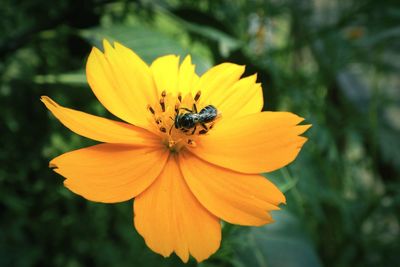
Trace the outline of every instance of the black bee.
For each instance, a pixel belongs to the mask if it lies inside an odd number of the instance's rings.
[[[189,112],[188,113],[180,114],[178,110],[175,118],[174,123],[176,129],[180,129],[184,132],[188,132],[192,128],[192,134],[194,134],[196,130],[198,125],[200,125],[204,128],[198,133],[203,134],[208,132],[209,128],[205,124],[213,121],[217,118],[218,114],[217,109],[213,105],[209,105],[200,110],[200,112],[197,112],[197,108],[195,104],[192,110],[184,108],[180,108]]]

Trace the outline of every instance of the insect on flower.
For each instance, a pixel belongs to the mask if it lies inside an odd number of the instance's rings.
[[[96,145],[65,153],[52,160],[50,164],[54,171],[65,177],[64,185],[73,192],[91,201],[114,203],[133,199],[134,226],[149,248],[166,257],[174,252],[185,262],[192,256],[199,262],[205,260],[219,248],[221,239],[221,221],[239,225],[258,226],[273,222],[270,211],[278,210],[281,203],[285,203],[285,197],[275,185],[259,174],[276,170],[292,162],[297,156],[307,139],[301,136],[311,125],[298,125],[304,119],[290,112],[261,112],[263,105],[262,87],[256,80],[256,75],[241,78],[245,67],[231,63],[223,63],[212,68],[199,77],[189,55],[181,63],[178,56],[169,55],[158,58],[149,67],[133,51],[118,43],[111,44],[104,40],[104,53],[94,47],[89,56],[86,68],[87,80],[93,92],[103,106],[122,121],[106,119],[61,106],[47,96],[40,99],[59,121],[79,135],[101,142]]]
[[[198,134],[203,134],[207,133],[210,128],[214,125],[206,126],[206,124],[212,122],[217,118],[218,114],[217,110],[214,106],[210,105],[204,107],[198,114],[197,108],[195,103],[193,106],[193,110],[186,108],[179,108],[188,111],[188,113],[182,114],[179,113],[179,109],[176,110],[176,115],[174,120],[174,124],[176,129],[180,129],[184,132],[189,132],[192,128],[191,134],[193,135],[196,131],[198,125],[200,125],[204,128]],[[172,129],[171,126],[170,133]]]

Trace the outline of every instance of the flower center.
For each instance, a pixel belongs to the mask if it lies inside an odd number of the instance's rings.
[[[201,91],[198,91],[194,96],[190,93],[189,93],[183,97],[181,93],[173,94],[163,91],[157,103],[152,105],[148,105],[148,109],[151,115],[150,117],[151,123],[157,130],[166,146],[172,151],[179,151],[187,145],[192,147],[196,147],[196,142],[199,136],[207,134],[213,127],[220,115],[217,110],[213,105],[201,105],[199,101],[201,96]]]

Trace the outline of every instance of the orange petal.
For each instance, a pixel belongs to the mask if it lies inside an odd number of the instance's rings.
[[[154,86],[149,68],[134,52],[120,44],[115,43],[115,49],[106,41],[104,41],[105,54],[96,48],[93,49],[89,56],[87,63],[86,70],[88,82],[99,101],[112,113],[123,120],[132,124],[143,127],[147,127],[148,121],[143,114],[147,114],[147,105],[156,101],[156,90]]]
[[[228,88],[235,84],[240,78],[244,71],[245,67],[231,63],[222,63],[210,69],[205,73],[201,76],[199,80],[195,86],[193,92],[194,94],[199,91],[201,91],[201,101],[203,105],[207,105],[211,104],[217,106],[216,104],[219,103]]]
[[[189,148],[192,152],[201,158],[214,164],[240,172],[247,173],[253,173],[270,172],[285,166],[294,160],[307,139],[298,135],[306,131],[312,125],[296,125],[304,119],[296,115],[288,112],[262,112],[235,119],[225,118],[215,125],[210,133],[198,140],[196,148]]]
[[[178,91],[178,85],[179,63],[179,57],[175,55],[166,55],[158,58],[151,64],[150,68],[152,73],[153,79],[157,87],[158,92],[159,96],[164,91],[168,93],[172,93],[176,94]]]
[[[133,126],[128,124],[107,119],[71,109],[60,106],[53,100],[46,96],[42,96],[41,100],[57,119],[68,128],[78,134],[85,137],[102,142],[113,143],[122,143],[139,145],[144,146],[160,146],[160,142],[159,137],[141,128]]]
[[[260,175],[246,174],[236,172],[222,168],[204,161],[196,157],[189,152],[179,154],[180,168],[187,183],[191,191],[205,208],[221,219],[234,224],[259,226],[273,221],[268,211],[279,209],[278,205],[285,202],[285,198],[278,188],[269,181]]]
[[[144,238],[147,245],[154,251],[167,258],[173,251],[185,262],[187,262],[190,254],[199,262],[207,258],[217,250],[220,244],[221,233],[219,220],[205,209],[197,200],[190,191],[183,178],[178,167],[175,156],[171,155],[162,173],[152,185],[135,199],[134,204],[134,223],[137,230]]]
[[[80,195],[89,200],[108,203],[125,201],[131,199],[145,190],[156,178],[160,173],[164,167],[168,157],[168,152],[159,149],[149,148],[138,148],[133,146],[116,144],[100,144],[90,147],[81,149],[66,153],[54,159],[50,163],[50,167],[55,167],[54,171],[65,177],[64,185],[76,194]]]
[[[241,79],[226,90],[222,92],[219,99],[214,102],[215,106],[218,107],[219,112],[223,118],[238,118],[247,115],[259,112],[262,110],[263,104],[263,94],[262,90],[261,85],[256,83],[256,75],[252,75]]]
[[[195,66],[192,62],[189,54],[183,61],[179,68],[178,87],[178,92],[179,92],[183,95],[185,95],[191,91],[194,85],[198,82],[199,78],[197,74],[195,72]]]

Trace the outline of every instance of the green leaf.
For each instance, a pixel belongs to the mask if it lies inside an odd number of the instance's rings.
[[[230,52],[237,49],[241,47],[241,43],[237,40],[223,32],[220,31],[214,28],[209,27],[192,23],[187,23],[186,25],[188,30],[199,34],[210,39],[218,42],[219,49],[222,56],[227,57],[229,56]]]
[[[228,34],[217,29],[209,26],[193,23],[182,19],[167,10],[159,6],[155,8],[157,12],[158,10],[158,15],[161,17],[165,16],[167,20],[170,19],[174,23],[175,23],[177,27],[183,28],[189,32],[197,34],[212,41],[215,41],[218,45],[219,50],[220,54],[224,57],[228,57],[231,52],[241,47],[243,44],[241,41],[232,36],[228,35]]]
[[[299,220],[287,211],[280,211],[272,215],[277,222],[261,227],[254,227],[242,236],[244,247],[238,251],[234,260],[236,266],[271,267],[320,267],[321,263],[312,245],[306,236]]]
[[[188,46],[186,47],[177,39],[155,28],[152,28],[146,25],[131,25],[133,26],[118,24],[116,24],[109,27],[99,27],[81,31],[81,35],[95,46],[98,47],[102,47],[102,40],[106,39],[112,42],[117,41],[132,49],[145,61],[149,64],[158,57],[168,54],[176,54],[182,57],[191,54],[193,62],[197,65],[197,70],[201,73],[208,69],[212,64],[211,60],[196,54],[196,50]]]

